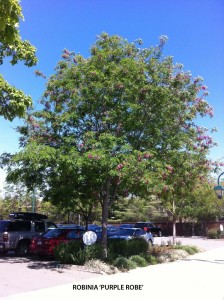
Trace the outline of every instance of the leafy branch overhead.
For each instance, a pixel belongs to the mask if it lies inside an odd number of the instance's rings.
[[[0,5],[0,64],[3,64],[4,58],[11,57],[10,63],[13,65],[17,64],[19,61],[23,61],[25,65],[29,67],[33,66],[37,63],[37,59],[35,53],[36,50],[34,46],[31,45],[29,41],[22,41],[19,31],[19,23],[22,18],[23,21],[23,16],[21,7],[18,0],[1,0]],[[0,76],[0,114],[7,119],[11,120],[17,116],[21,117],[25,115],[24,114],[27,108],[31,106],[32,102],[30,97],[23,94],[23,92],[10,85],[7,81],[6,82],[1,74]]]

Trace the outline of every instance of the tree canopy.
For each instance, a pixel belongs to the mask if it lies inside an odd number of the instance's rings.
[[[34,46],[31,45],[29,41],[22,41],[19,31],[19,23],[23,16],[21,7],[18,0],[1,0],[0,3],[0,64],[3,64],[4,58],[11,57],[10,63],[13,65],[17,64],[19,61],[23,61],[25,65],[29,67],[33,66],[37,63],[37,59],[35,53],[36,50]],[[31,106],[32,102],[30,97],[25,95],[22,91],[12,86],[5,80],[0,73],[0,115],[9,120],[11,120],[17,116],[20,117],[24,116],[27,108]]]
[[[109,206],[116,200],[125,196],[132,195],[143,197],[147,194],[162,195],[168,191],[179,191],[184,188],[192,188],[195,180],[186,181],[187,186],[179,183],[187,178],[193,178],[203,176],[208,172],[206,155],[214,143],[206,133],[206,129],[196,125],[195,118],[213,115],[213,111],[205,99],[208,90],[200,77],[195,78],[179,64],[175,64],[172,57],[164,57],[161,52],[168,37],[162,36],[157,47],[143,48],[141,38],[131,43],[119,36],[111,36],[106,33],[102,33],[91,48],[88,58],[65,49],[53,75],[49,79],[42,100],[43,109],[28,113],[24,126],[17,128],[21,135],[20,142],[23,150],[9,158],[2,155],[3,161],[8,164],[8,180],[15,182],[22,180],[31,190],[35,184],[40,187],[45,197],[55,203],[67,205],[73,200],[92,204],[97,200],[102,206],[103,242],[106,256],[106,229]]]

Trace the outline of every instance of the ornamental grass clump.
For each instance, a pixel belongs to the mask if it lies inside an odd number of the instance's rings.
[[[118,269],[122,271],[126,271],[137,268],[137,266],[135,262],[131,260],[126,258],[127,257],[118,257],[114,262],[114,266],[118,268]]]
[[[149,264],[148,263],[145,258],[142,257],[138,255],[133,255],[135,256],[131,256],[129,259],[137,265],[137,267],[145,267]]]
[[[100,260],[96,259],[94,259],[86,261],[84,265],[86,268],[88,270],[103,274],[107,274],[109,275],[114,274],[119,272],[117,268],[114,266],[108,264]]]
[[[175,244],[174,249],[178,249],[186,251],[189,255],[192,255],[196,253],[200,252],[200,249],[195,246],[183,245],[176,245]]]

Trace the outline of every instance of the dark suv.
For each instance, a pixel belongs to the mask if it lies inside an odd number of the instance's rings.
[[[55,224],[49,221],[45,215],[40,214],[36,213],[20,212],[14,212],[9,215],[10,220],[0,220],[0,253],[6,253],[10,250],[14,250],[18,256],[24,256],[28,254],[29,246],[33,237],[39,235],[43,234],[45,232],[49,229],[58,228]]]
[[[155,237],[155,235],[160,237],[162,236],[162,232],[160,227],[155,226],[152,222],[138,222],[133,226],[136,228],[141,228],[145,230],[147,232],[151,232]]]

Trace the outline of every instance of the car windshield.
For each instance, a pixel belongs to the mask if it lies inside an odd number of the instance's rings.
[[[127,235],[127,236],[131,235],[132,236],[138,234],[136,235],[141,234],[142,231],[138,229],[124,228],[120,228],[117,233],[117,235],[124,235],[122,236]]]
[[[45,238],[56,238],[58,237],[66,231],[68,230],[60,229],[53,229],[48,231],[42,236]]]

